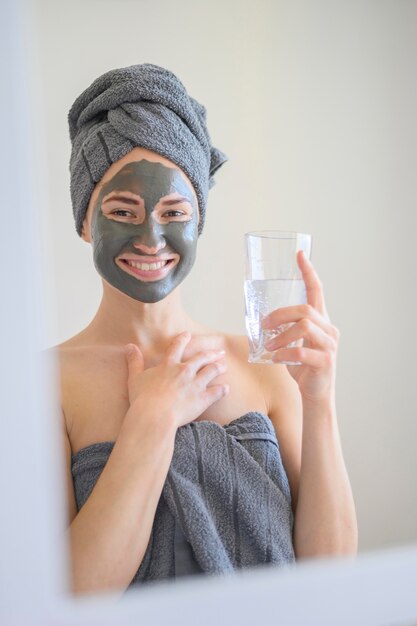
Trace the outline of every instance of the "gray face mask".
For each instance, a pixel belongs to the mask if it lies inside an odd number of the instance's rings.
[[[184,280],[194,264],[198,235],[198,207],[193,192],[178,170],[156,163],[143,160],[127,164],[110,180],[104,184],[94,207],[91,230],[94,264],[99,274],[112,286],[138,301],[149,303],[160,301]],[[172,198],[163,199],[173,194]]]

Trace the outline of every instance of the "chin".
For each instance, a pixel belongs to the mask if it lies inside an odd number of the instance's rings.
[[[171,289],[165,289],[167,290],[153,288],[147,289],[142,287],[139,293],[135,291],[124,291],[117,289],[122,293],[123,293],[132,299],[139,302],[146,303],[156,303],[161,301],[165,299],[168,295],[174,291],[175,287],[174,285]]]
[[[154,295],[145,296],[141,295],[140,297],[138,296],[133,296],[129,294],[125,294],[128,295],[132,299],[138,302],[147,303],[156,303],[161,301],[165,299],[171,292],[168,292],[168,293],[162,296]]]

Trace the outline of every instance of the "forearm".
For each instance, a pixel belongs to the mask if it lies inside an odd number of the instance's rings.
[[[294,524],[294,551],[297,559],[316,556],[354,554],[357,550],[357,524],[355,508],[350,484],[343,458],[334,403],[312,404],[303,401],[303,423],[301,467],[298,498]]]
[[[137,421],[128,414],[109,458],[90,496],[69,528],[71,555],[72,587],[73,593],[125,590],[142,562],[149,540],[157,506],[173,454],[175,439],[175,429],[147,420]]]

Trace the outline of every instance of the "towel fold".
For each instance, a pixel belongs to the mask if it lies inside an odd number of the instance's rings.
[[[68,120],[72,149],[70,163],[71,182],[70,187],[73,210],[77,232],[81,235],[83,222],[93,190],[110,166],[138,146],[154,151],[172,161],[187,174],[196,192],[200,211],[199,234],[201,234],[204,223],[208,191],[214,184],[214,174],[227,160],[227,155],[212,145],[206,123],[206,108],[188,94],[184,86],[177,76],[167,69],[153,64],[146,63],[111,70],[100,76],[76,98],[68,114]]]
[[[170,578],[185,574],[188,566],[191,574],[200,571],[208,575],[229,574],[239,569],[269,564],[282,565],[290,564],[295,560],[292,542],[293,517],[288,479],[282,461],[274,428],[269,418],[262,413],[250,412],[223,427],[212,421],[192,422],[177,429],[173,456],[157,508],[150,538],[142,563],[129,586]],[[72,471],[78,508],[85,503],[106,463],[114,444],[110,442],[101,442],[84,448],[73,456]],[[178,526],[189,543],[191,550],[175,567],[176,554],[178,560]]]

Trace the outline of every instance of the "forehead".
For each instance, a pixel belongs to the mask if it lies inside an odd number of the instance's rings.
[[[178,169],[172,167],[168,167],[161,163],[152,162],[142,159],[143,160],[133,161],[126,164],[103,185],[100,194],[101,197],[111,191],[117,190],[121,191],[125,189],[140,194],[150,194],[155,197],[161,197],[168,194],[178,192],[192,199],[193,195],[192,187]]]
[[[156,203],[162,196],[177,192],[188,199],[195,210],[198,211],[198,200],[194,189],[188,177],[176,166],[166,159],[167,165],[160,162],[161,156],[151,153],[146,158],[141,155],[134,157],[133,152],[128,155],[129,159],[121,168],[115,170],[117,163],[113,164],[104,176],[101,182],[97,184],[90,198],[86,216],[87,220],[91,219],[94,211],[100,206],[104,196],[112,191],[118,191],[127,190],[142,196],[153,187],[155,192],[156,181],[158,181],[158,193],[161,195],[148,198],[147,204]]]

